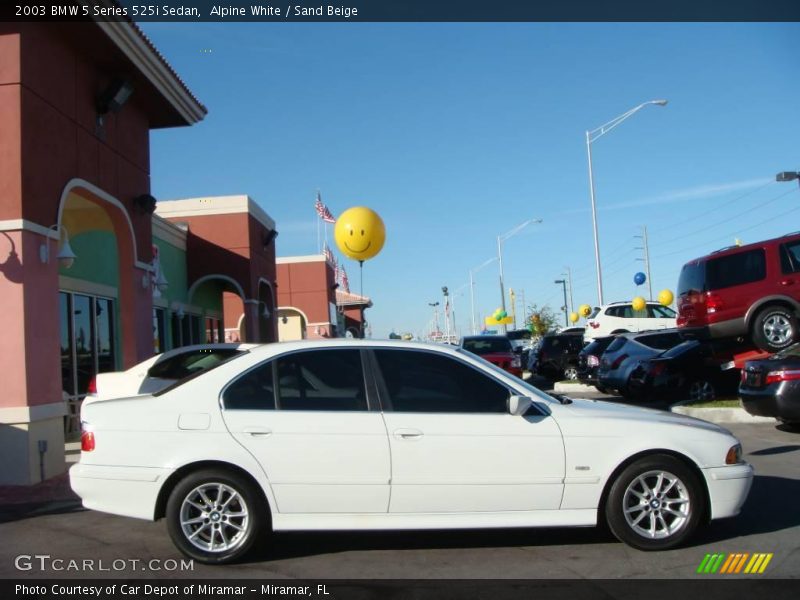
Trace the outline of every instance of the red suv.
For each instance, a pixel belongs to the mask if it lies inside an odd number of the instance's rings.
[[[753,343],[761,349],[774,352],[789,346],[797,337],[800,308],[800,233],[793,233],[783,237],[747,245],[726,248],[689,262],[683,266],[678,285],[678,327],[702,328],[712,338],[722,338],[750,336]]]

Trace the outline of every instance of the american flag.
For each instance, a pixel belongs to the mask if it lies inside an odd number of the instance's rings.
[[[349,283],[349,282],[344,266],[342,266],[341,269],[341,285],[345,292],[350,292]]]
[[[326,261],[330,262],[336,269],[337,264],[336,260],[330,248],[326,244],[324,247],[324,254]]]
[[[335,223],[335,218],[327,207],[322,203],[320,194],[318,191],[315,205],[315,209],[318,215],[324,222],[331,223]]]

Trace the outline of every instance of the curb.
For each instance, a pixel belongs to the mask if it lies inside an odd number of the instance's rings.
[[[771,417],[754,416],[747,413],[744,409],[735,407],[717,408],[693,408],[685,406],[672,406],[671,412],[693,417],[716,423],[767,423],[776,424],[777,420]]]
[[[579,392],[600,393],[593,385],[588,385],[579,383],[565,382],[556,382],[554,385],[553,391],[557,393]]]

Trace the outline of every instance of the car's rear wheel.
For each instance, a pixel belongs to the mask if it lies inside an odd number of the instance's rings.
[[[566,380],[573,381],[577,380],[578,376],[577,368],[574,366],[567,366],[564,370],[563,378]]]
[[[232,562],[244,556],[250,549],[266,523],[266,509],[262,497],[253,484],[241,475],[220,469],[206,469],[189,474],[176,485],[167,501],[166,514],[169,534],[178,549],[189,557],[205,564],[220,564]]]
[[[668,455],[654,455],[639,459],[624,469],[612,484],[605,505],[605,517],[611,531],[621,541],[640,550],[662,550],[678,546],[693,534],[701,520],[704,510],[701,484],[691,469],[678,459]]]
[[[698,379],[690,382],[687,388],[687,396],[690,401],[695,402],[706,402],[716,400],[716,389],[712,382],[706,379]]]
[[[796,338],[798,332],[797,319],[791,310],[783,306],[777,305],[770,305],[761,310],[754,319],[751,333],[753,341],[760,349],[771,352],[776,352],[785,348],[792,344]]]

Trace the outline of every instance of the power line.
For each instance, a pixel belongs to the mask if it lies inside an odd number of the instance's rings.
[[[754,211],[759,210],[768,205],[794,192],[794,190],[790,189],[760,204],[722,220],[705,226],[701,229],[696,230],[676,237],[673,237],[664,244],[669,244],[702,233],[707,233],[711,229],[715,228],[721,225],[728,223]]]

